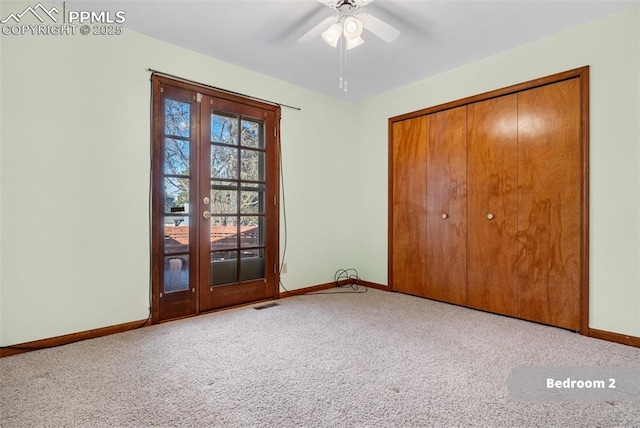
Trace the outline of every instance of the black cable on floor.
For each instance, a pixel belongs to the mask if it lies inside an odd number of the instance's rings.
[[[326,291],[307,293],[305,295],[339,294],[360,294],[368,292],[368,288],[362,284],[357,271],[355,268],[349,268],[345,269],[340,269],[335,273],[334,278],[335,288],[349,288],[353,291]]]

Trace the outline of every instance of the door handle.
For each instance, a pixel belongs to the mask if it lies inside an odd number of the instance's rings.
[[[444,221],[445,220],[449,217],[447,213],[442,213],[441,217]]]
[[[486,216],[488,220],[490,220],[494,219],[494,214],[492,213],[488,213]]]
[[[211,212],[209,211],[204,211],[202,215],[203,215],[203,218],[208,219],[212,218],[211,217]]]

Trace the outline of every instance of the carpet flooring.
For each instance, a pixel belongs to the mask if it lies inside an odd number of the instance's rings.
[[[515,398],[507,389],[507,379],[515,367],[598,366],[639,367],[640,349],[581,336],[564,330],[410,296],[371,289],[361,294],[300,295],[276,301],[278,305],[260,310],[248,306],[39,351],[0,359],[0,427],[443,427],[458,426],[529,427],[640,427],[640,400],[524,400]]]

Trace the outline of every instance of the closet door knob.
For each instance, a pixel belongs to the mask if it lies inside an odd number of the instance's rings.
[[[204,211],[202,214],[204,219],[210,219],[211,217],[211,212],[207,211]]]
[[[494,215],[493,213],[489,213],[486,215],[487,219],[491,220],[494,219]]]
[[[449,217],[447,213],[442,213],[441,216],[442,219],[445,220]]]

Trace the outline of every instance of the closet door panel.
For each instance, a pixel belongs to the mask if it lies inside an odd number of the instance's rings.
[[[517,190],[518,144],[517,95],[513,94],[468,105],[468,184],[467,295],[468,306],[484,310],[513,316],[517,315]]]
[[[580,86],[579,78],[561,82],[518,93],[519,128],[518,210],[519,274],[519,317],[575,330],[579,329],[580,297],[581,225],[581,186],[582,174]]]
[[[426,168],[427,164],[426,137],[426,117],[420,117],[393,123],[392,132],[392,157],[391,172],[392,178],[391,201],[392,205],[391,210],[392,221],[391,226],[391,281],[393,290],[419,296],[425,296],[427,280],[426,275],[427,258],[425,213],[426,209]]]
[[[426,227],[427,255],[427,297],[434,299],[462,305],[466,304],[466,149],[466,106],[427,115],[427,168],[426,172],[427,192]]]

